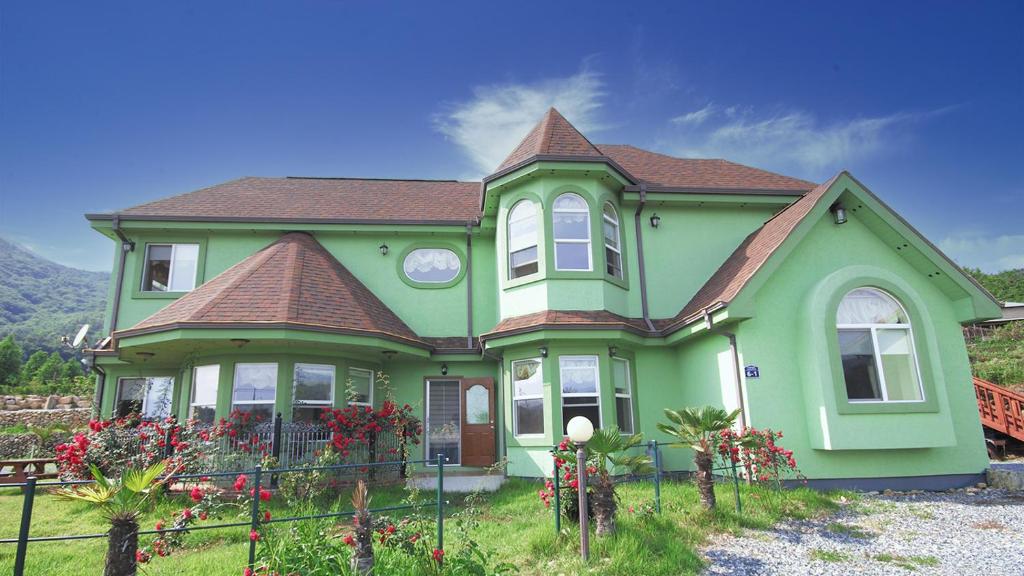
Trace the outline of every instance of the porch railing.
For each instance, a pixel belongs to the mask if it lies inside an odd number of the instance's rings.
[[[981,422],[986,427],[1005,434],[1019,440],[1024,441],[1024,395],[1012,391],[982,379],[975,377],[973,380]]]

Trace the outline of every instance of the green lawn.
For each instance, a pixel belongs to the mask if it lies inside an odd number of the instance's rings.
[[[537,497],[539,483],[512,479],[496,494],[487,495],[475,511],[479,524],[473,538],[498,558],[516,565],[520,574],[549,574],[674,575],[699,573],[703,564],[696,549],[711,532],[766,528],[786,517],[806,518],[834,510],[839,495],[800,489],[779,493],[743,486],[743,515],[735,514],[731,485],[718,486],[719,509],[711,514],[700,511],[695,488],[690,483],[664,483],[662,489],[663,512],[660,516],[629,512],[628,507],[654,502],[651,483],[628,484],[620,487],[621,501],[618,536],[610,538],[592,538],[591,564],[584,566],[578,559],[578,529],[563,520],[563,534],[555,535],[552,511],[544,508]],[[247,557],[248,528],[195,531],[187,536],[187,547],[168,558],[156,558],[145,568],[148,575],[240,576]],[[35,575],[64,574],[101,574],[106,541],[101,539],[83,541],[30,543],[26,574]],[[67,502],[47,495],[36,498],[32,536],[93,533],[105,531],[103,518],[84,504]],[[19,492],[7,490],[0,493],[0,538],[16,537],[22,502]],[[170,497],[160,501],[142,523],[143,529],[151,529],[156,519],[181,509],[186,500]],[[396,504],[406,495],[398,488],[371,491],[374,507]],[[11,573],[14,559],[15,545],[0,545],[0,573]],[[288,511],[278,497],[268,506],[275,517],[284,517]],[[446,531],[446,549],[459,545],[457,530]],[[453,495],[450,511],[458,511],[462,500]],[[333,507],[348,499],[345,493]]]

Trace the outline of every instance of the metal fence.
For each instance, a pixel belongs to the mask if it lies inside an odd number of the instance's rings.
[[[389,461],[325,466],[281,467],[265,469],[258,465],[250,469],[227,471],[216,471],[192,474],[175,475],[167,482],[210,481],[217,478],[227,478],[241,474],[251,475],[254,483],[253,494],[259,494],[261,486],[265,486],[268,479],[287,473],[310,473],[324,471],[342,474],[366,473],[375,468],[403,468],[408,464],[435,464],[437,486],[434,501],[417,504],[406,504],[368,509],[372,513],[390,512],[436,506],[437,530],[437,549],[443,549],[445,504],[443,489],[445,461],[444,456],[438,455],[437,460]],[[93,539],[108,537],[107,533],[82,534],[53,536],[30,536],[34,501],[38,488],[54,488],[90,484],[95,481],[39,481],[34,477],[29,477],[27,482],[7,485],[5,487],[21,487],[23,492],[23,504],[18,538],[0,538],[0,545],[17,544],[13,576],[23,576],[30,543]],[[250,521],[140,531],[139,536],[221,528],[248,527],[250,531],[255,530],[261,525],[350,516],[354,515],[355,510],[261,520],[260,497],[252,497]],[[247,566],[251,569],[255,566],[256,540],[250,540]]]
[[[652,440],[646,444],[646,452],[651,458],[654,471],[649,474],[631,474],[615,477],[615,484],[622,484],[646,481],[652,481],[653,499],[656,513],[660,514],[662,510],[661,499],[661,489],[663,480],[667,474],[662,468],[661,446],[679,446],[679,443],[665,442],[659,442]],[[712,468],[713,473],[718,472],[719,478],[726,479],[733,484],[736,513],[742,513],[742,503],[740,494],[738,469],[735,462],[731,462],[732,465]],[[561,526],[560,475],[557,466],[553,469],[552,477],[554,492],[554,522],[556,535],[561,533]]]

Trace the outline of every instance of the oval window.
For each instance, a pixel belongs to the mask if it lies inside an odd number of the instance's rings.
[[[461,260],[453,250],[442,248],[419,248],[411,251],[405,258],[403,265],[405,275],[412,281],[422,283],[445,283],[456,279],[461,271]]]

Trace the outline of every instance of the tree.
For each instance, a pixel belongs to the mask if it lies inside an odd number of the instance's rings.
[[[976,268],[965,268],[965,270],[981,284],[997,299],[1004,302],[1024,302],[1024,268],[1006,270],[993,274],[986,273]]]
[[[61,380],[64,367],[64,361],[58,352],[52,352],[38,369],[32,376],[32,380],[44,383],[53,383]]]
[[[22,363],[23,353],[21,346],[17,344],[13,335],[9,335],[0,342],[0,385],[11,385],[15,384],[18,378]]]
[[[714,491],[714,482],[712,473],[715,444],[714,439],[717,433],[732,426],[740,412],[739,408],[729,413],[718,407],[706,406],[698,409],[688,408],[677,410],[665,409],[664,413],[672,424],[657,423],[657,427],[660,431],[678,438],[679,442],[675,445],[679,447],[688,447],[694,450],[694,460],[697,470],[697,485],[702,505],[709,510],[714,509],[716,502]]]
[[[139,527],[138,519],[144,510],[151,495],[159,492],[158,488],[168,480],[172,474],[159,479],[166,466],[164,462],[159,462],[144,470],[126,468],[119,478],[108,478],[94,465],[89,466],[96,484],[63,488],[57,492],[58,496],[71,500],[86,502],[98,506],[112,526],[108,534],[108,549],[105,561],[104,576],[134,576],[136,572]]]
[[[642,440],[642,434],[624,436],[617,427],[595,430],[591,440],[586,443],[587,463],[589,469],[595,469],[595,474],[591,483],[590,503],[593,509],[597,535],[613,535],[616,530],[615,516],[617,511],[617,497],[615,493],[615,483],[612,475],[617,472],[636,474],[648,473],[652,470],[650,457],[646,455],[627,455],[626,452],[640,444]]]
[[[84,376],[84,373],[81,362],[77,359],[73,357],[65,361],[61,370],[61,379],[65,381],[69,381],[77,377]]]
[[[22,366],[20,378],[22,384],[26,384],[30,382],[35,378],[36,374],[42,366],[49,358],[49,354],[41,350],[36,350]]]

